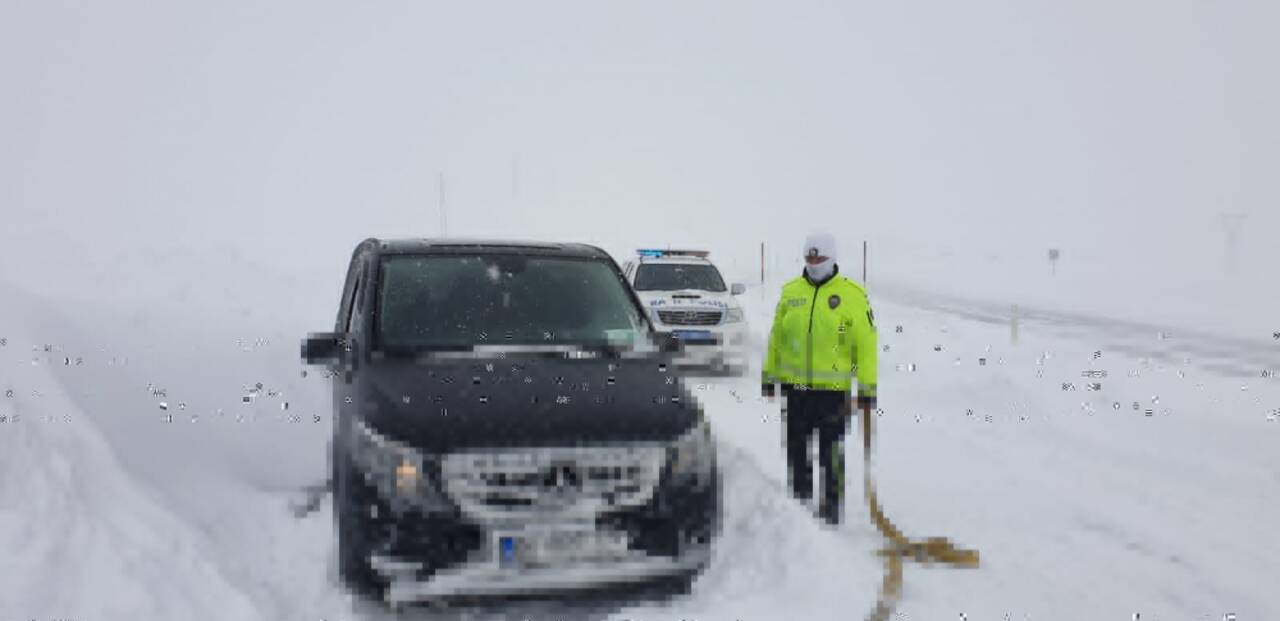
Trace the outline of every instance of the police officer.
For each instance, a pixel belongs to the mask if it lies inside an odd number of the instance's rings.
[[[762,395],[772,400],[779,384],[785,400],[785,441],[792,493],[803,502],[812,496],[812,469],[808,452],[809,440],[816,432],[819,444],[818,460],[822,478],[818,515],[828,523],[837,524],[840,520],[844,483],[843,439],[853,412],[853,391],[856,378],[857,405],[867,417],[876,406],[877,338],[873,315],[866,293],[859,284],[839,273],[834,237],[825,233],[814,233],[804,243],[805,268],[802,275],[785,284],[775,312],[762,377]]]

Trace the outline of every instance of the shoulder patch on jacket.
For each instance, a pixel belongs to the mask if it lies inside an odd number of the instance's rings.
[[[809,286],[807,280],[803,276],[792,279],[783,284],[784,289],[795,286],[802,285]]]
[[[861,284],[846,276],[842,276],[846,282],[846,283],[850,285],[865,296],[865,290]]]

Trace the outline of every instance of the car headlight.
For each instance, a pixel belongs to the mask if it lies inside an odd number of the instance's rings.
[[[669,449],[669,463],[671,476],[676,479],[695,477],[700,480],[706,480],[711,473],[714,456],[714,449],[709,426],[705,421],[701,420],[674,442]]]
[[[405,503],[426,510],[446,510],[450,505],[441,490],[438,460],[406,445],[387,438],[376,432],[360,420],[353,419],[351,455],[354,462],[366,478],[378,491],[381,496],[395,504]]]
[[[724,322],[727,323],[735,323],[744,321],[744,314],[742,308],[731,308],[726,311]]]

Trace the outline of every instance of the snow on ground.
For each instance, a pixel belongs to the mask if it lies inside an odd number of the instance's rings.
[[[876,420],[875,476],[884,512],[910,537],[945,536],[982,552],[979,570],[907,565],[898,619],[1019,619],[1140,618],[1145,619],[1268,618],[1280,615],[1267,586],[1280,568],[1273,529],[1280,512],[1273,490],[1280,479],[1276,378],[1238,375],[1266,363],[1267,351],[1218,352],[1210,365],[1197,353],[1211,348],[1201,334],[1170,337],[1056,316],[1024,320],[1014,345],[1009,325],[983,305],[947,297],[882,302],[871,288],[881,335],[882,414]],[[24,418],[0,426],[3,524],[5,575],[20,576],[0,597],[0,617],[342,619],[383,617],[353,603],[331,583],[332,530],[327,503],[309,517],[295,519],[286,507],[299,488],[323,478],[328,398],[322,377],[302,377],[296,344],[305,332],[327,329],[338,285],[322,278],[289,279],[257,265],[253,280],[207,293],[157,279],[144,289],[147,305],[104,307],[32,299],[30,314],[4,317],[4,388],[15,389],[0,413]],[[714,562],[687,598],[602,612],[616,619],[864,618],[876,603],[884,569],[872,552],[883,544],[862,505],[860,443],[850,436],[847,524],[825,529],[786,494],[778,405],[760,399],[755,369],[744,378],[690,382],[716,428],[725,473],[727,514]],[[759,346],[780,283],[743,295]],[[80,423],[54,424],[37,421],[45,413],[71,412]],[[29,346],[54,345],[32,367]],[[55,368],[64,356],[86,362]]]
[[[981,570],[908,566],[899,618],[1042,619],[1111,618],[1220,618],[1230,611],[1242,618],[1270,618],[1279,610],[1266,594],[1277,567],[1272,526],[1280,516],[1280,504],[1270,490],[1280,479],[1280,453],[1276,453],[1280,388],[1273,377],[1237,375],[1249,362],[1204,365],[1194,356],[1180,355],[1178,337],[1163,338],[1154,330],[1119,336],[1089,325],[1076,327],[1067,339],[1058,334],[1064,326],[1023,322],[1015,345],[1009,324],[977,319],[980,307],[963,314],[876,302],[881,341],[882,414],[876,420],[875,475],[884,512],[911,538],[943,535],[982,553]],[[730,387],[707,384],[702,395],[722,440],[744,447],[780,485],[784,473],[776,408],[765,407],[750,376]],[[859,444],[850,442],[849,515],[863,515]],[[756,290],[746,296],[755,325],[767,322],[774,297]],[[864,540],[871,527],[865,517],[844,527],[851,539]],[[1119,350],[1159,352],[1161,357],[1127,355]]]
[[[904,531],[915,536],[945,534],[983,551],[981,571],[908,570],[903,618],[946,618],[963,611],[971,618],[1077,619],[1082,618],[1219,618],[1231,611],[1243,618],[1271,618],[1279,611],[1269,596],[1268,577],[1276,575],[1276,539],[1269,534],[1280,515],[1280,503],[1268,492],[1280,478],[1280,453],[1274,451],[1280,424],[1268,417],[1279,404],[1276,380],[1217,375],[1184,360],[1161,362],[1119,353],[1103,344],[1114,336],[1079,334],[1072,340],[1043,336],[1027,327],[1014,346],[1008,326],[979,323],[929,312],[881,304],[882,370],[883,415],[878,420],[876,473],[885,510]],[[1157,334],[1133,333],[1130,344],[1159,347]]]
[[[217,553],[195,529],[121,469],[110,446],[105,443],[90,420],[108,404],[82,409],[69,398],[53,365],[79,371],[78,360],[47,355],[27,314],[19,298],[6,295],[7,304],[0,308],[0,324],[5,327],[0,356],[4,399],[0,406],[0,550],[0,575],[4,575],[4,588],[0,592],[0,618],[143,619],[209,618],[212,612],[219,619],[258,619],[248,600],[212,559]]]

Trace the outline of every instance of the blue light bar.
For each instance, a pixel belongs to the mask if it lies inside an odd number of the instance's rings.
[[[637,254],[643,257],[648,257],[679,256],[693,256],[705,258],[709,255],[709,251],[697,250],[684,250],[662,249],[638,249]]]

